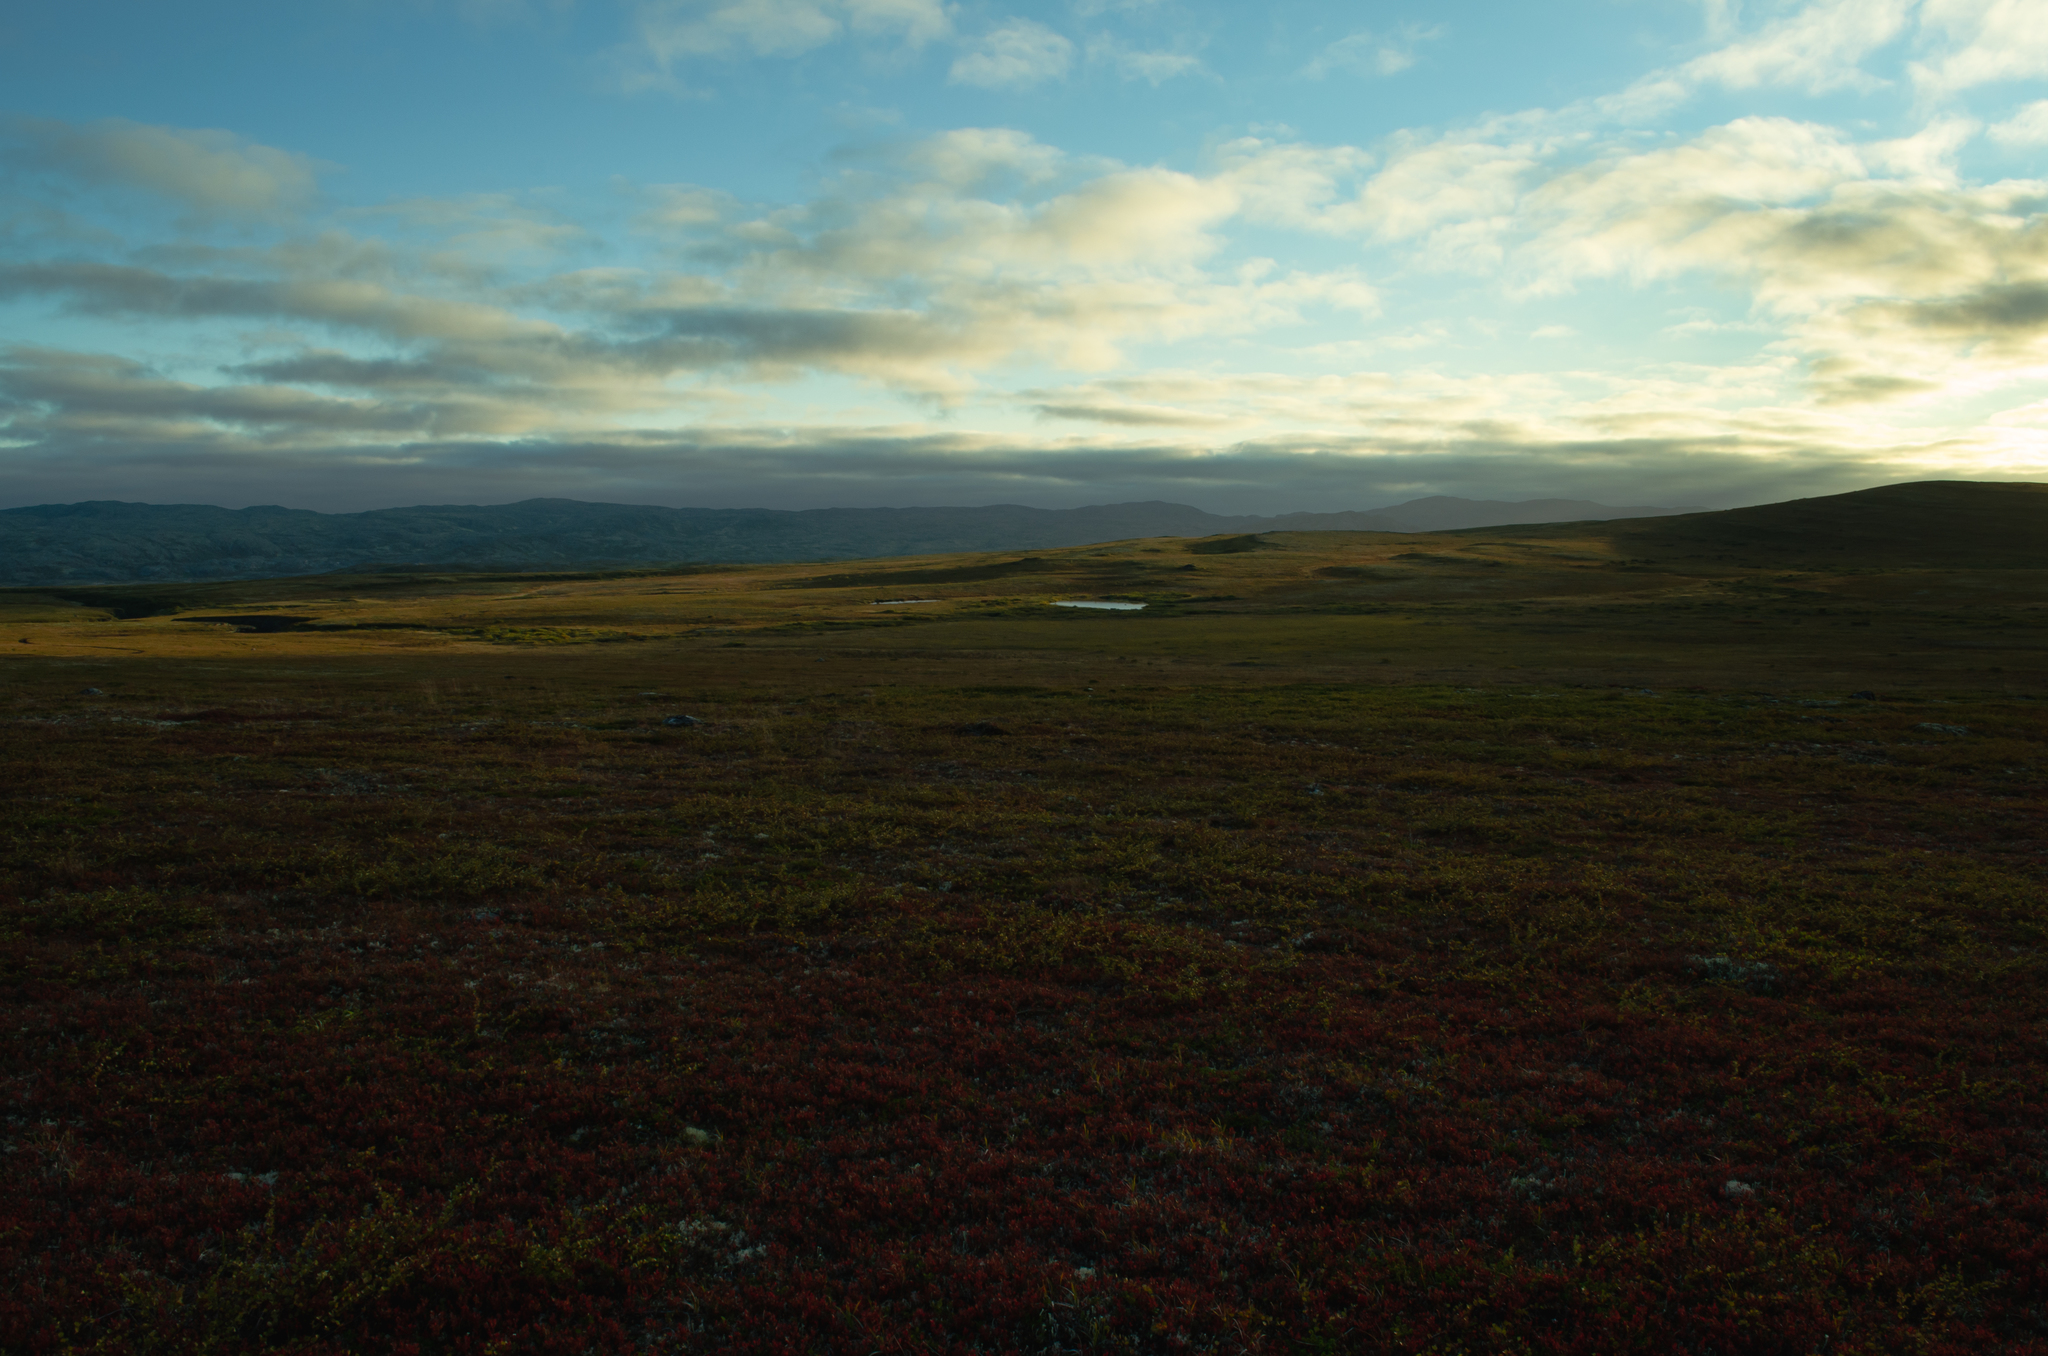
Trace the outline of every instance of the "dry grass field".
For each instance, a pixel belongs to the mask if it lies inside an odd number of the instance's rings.
[[[0,1194],[0,1349],[29,1352],[1917,1352],[2048,1351],[2048,831],[2048,560],[2030,487],[1997,498],[1822,501],[1825,532],[1751,515],[1424,535],[1298,534],[850,564],[540,576],[397,574],[0,594],[0,716],[10,786],[0,824],[0,991],[7,1005]],[[1056,608],[1073,600],[1144,602],[1142,612]]]

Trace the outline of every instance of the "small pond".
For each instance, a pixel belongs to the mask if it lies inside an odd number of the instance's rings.
[[[927,598],[907,598],[909,599],[877,600],[870,605],[881,606],[895,606],[937,603],[944,600]]]
[[[1057,601],[1054,606],[1103,610],[1127,611],[1142,610],[1147,604],[1138,603],[1102,601]]]

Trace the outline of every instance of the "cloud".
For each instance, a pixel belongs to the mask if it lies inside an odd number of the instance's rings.
[[[1587,277],[1620,277],[1638,286],[1697,273],[1746,286],[1756,315],[1776,321],[1782,349],[1806,356],[1811,393],[1826,405],[1976,396],[2041,376],[2048,356],[2037,348],[2036,282],[2048,277],[2048,184],[2013,181],[1970,189],[1957,185],[1953,157],[1975,129],[1966,120],[1938,120],[1914,137],[1858,145],[1833,128],[1775,118],[1750,118],[1716,127],[1673,147],[1600,156],[1582,165],[1550,172],[1515,203],[1498,232],[1511,285],[1523,296],[1556,293]]]
[[[504,309],[467,300],[406,294],[376,283],[334,278],[259,279],[180,275],[137,266],[87,262],[49,262],[0,266],[0,298],[42,295],[58,298],[78,313],[104,316],[147,315],[185,319],[237,317],[310,321],[399,340],[481,341],[551,336],[560,332],[550,323],[521,318]]]
[[[440,236],[444,248],[454,251],[468,264],[495,264],[520,255],[554,255],[591,238],[587,229],[558,215],[522,204],[511,194],[473,194],[460,198],[414,198],[395,201],[353,214],[360,218],[383,218]]]
[[[1030,407],[1042,416],[1090,423],[1144,427],[1214,427],[1232,422],[1224,416],[1165,406],[1136,404],[1129,402],[1088,403],[1054,399],[1035,403]]]
[[[627,94],[656,89],[679,94],[693,93],[674,74],[677,63],[748,58],[793,58],[848,38],[895,43],[912,52],[952,34],[951,21],[942,0],[630,0],[632,40],[597,59],[606,79]]]
[[[1222,144],[1215,153],[1224,180],[1243,198],[1246,217],[1255,222],[1326,234],[1344,234],[1357,230],[1356,208],[1345,201],[1355,183],[1374,165],[1372,154],[1351,146],[1330,147],[1244,137]]]
[[[326,423],[290,432],[274,427],[251,392],[214,397],[180,391],[114,360],[53,377],[62,355],[39,362],[0,361],[0,395],[53,405],[35,448],[0,465],[0,502],[27,503],[119,496],[230,503],[286,502],[337,509],[429,502],[499,502],[541,495],[684,505],[837,506],[861,504],[1096,503],[1167,497],[1225,513],[1371,507],[1433,493],[1504,497],[1552,494],[1625,502],[1730,504],[1825,493],[1956,469],[1982,476],[1996,447],[1863,438],[1842,421],[1766,411],[1709,424],[1684,411],[1639,407],[1584,411],[1578,419],[1386,417],[1358,430],[1221,436],[1114,415],[1103,421],[1132,430],[1119,436],[1023,437],[918,425],[876,426],[705,424],[687,429],[624,430],[607,435],[488,439],[458,435],[336,440],[335,431],[366,421],[337,402],[304,402],[305,413]],[[90,400],[92,418],[68,403]]]
[[[1761,236],[1779,233],[1787,218],[1769,209],[1814,198],[1866,172],[1857,150],[1831,128],[1780,118],[1744,118],[1710,130],[1682,144],[1653,151],[1607,157],[1556,174],[1531,190],[1517,213],[1524,222],[1547,224],[1522,253],[1528,292],[1563,291],[1575,277],[1626,274],[1640,281],[1691,268],[1737,264]]]
[[[2031,349],[2033,341],[2048,335],[2048,278],[2025,282],[1990,284],[1953,297],[1891,305],[1881,309],[1884,317],[1908,326],[1990,346],[2023,344]]]
[[[178,128],[143,124],[115,118],[80,125],[49,119],[16,118],[3,125],[10,158],[77,180],[146,191],[176,202],[195,218],[279,219],[301,211],[314,197],[319,163],[309,157],[256,143],[224,130]]]
[[[1423,236],[1428,263],[1435,267],[1488,271],[1502,259],[1501,234],[1509,228],[1513,211],[1552,148],[1517,136],[1499,142],[1482,135],[1452,135],[1413,146],[1396,145],[1384,168],[1367,183],[1353,206],[1337,216],[1355,229],[1395,242]]]
[[[230,369],[233,376],[453,407],[465,401],[504,403],[507,426],[526,427],[551,400],[563,430],[676,407],[716,373],[754,383],[826,373],[860,378],[920,400],[957,404],[975,395],[985,375],[1019,362],[1095,371],[1120,365],[1127,344],[1250,333],[1320,314],[1374,315],[1379,293],[1357,267],[1283,270],[1269,261],[1214,262],[1234,218],[1294,211],[1313,151],[1243,144],[1207,175],[1073,159],[1013,131],[964,128],[863,163],[810,203],[762,208],[682,185],[651,190],[641,223],[699,269],[593,268],[500,284],[492,273],[329,236],[268,250],[183,249],[152,263],[50,258],[0,266],[0,298],[47,300],[78,316],[202,323],[226,319],[317,327],[340,344],[299,343]],[[472,222],[503,220],[502,203],[401,203],[382,218],[444,228],[472,254],[504,251]]]
[[[1947,94],[1982,84],[2048,77],[2048,24],[2035,0],[1925,0],[1922,10],[1922,30],[1943,40],[1946,49],[1939,56],[1913,66],[1914,81],[1930,93]]]
[[[1065,76],[1071,64],[1074,46],[1067,38],[1034,21],[1017,18],[991,32],[953,62],[949,75],[950,82],[995,90],[1020,90]]]
[[[1989,128],[1988,135],[2000,144],[2013,147],[2028,147],[2048,145],[2048,100],[2039,100],[2028,104],[2012,117]]]
[[[1648,503],[1777,496],[1923,474],[2037,468],[2047,451],[2039,418],[1980,419],[1990,394],[2048,379],[2048,183],[1969,184],[1964,153],[1979,127],[1923,98],[1917,132],[1880,140],[1798,117],[1750,117],[1696,130],[1635,126],[1598,99],[1349,147],[1247,135],[1175,164],[1134,164],[1067,152],[1013,128],[968,128],[847,150],[799,198],[759,203],[702,184],[618,185],[632,227],[608,241],[597,208],[531,193],[411,200],[333,214],[354,229],[315,231],[268,202],[311,203],[311,163],[214,133],[169,133],[233,166],[299,166],[298,195],[161,188],[198,220],[270,219],[285,230],[127,244],[110,236],[10,234],[0,296],[118,354],[15,348],[0,362],[1,494],[114,478],[127,498],[180,465],[223,498],[248,487],[379,485],[386,502],[538,493],[734,502],[1094,500],[1178,494],[1214,506],[1382,502],[1419,493],[1564,493]],[[1648,289],[1682,278],[1729,290],[1735,302],[1695,315],[1658,298],[1640,309],[1675,335],[1745,331],[1756,355],[1731,365],[1656,363],[1645,353],[1593,371],[1456,373],[1480,341],[1573,337],[1521,304],[1582,286],[1596,315],[1599,282]],[[673,61],[795,54],[811,41],[933,41],[936,4],[782,3],[663,5]],[[1891,22],[1884,5],[1813,4],[1668,76],[1673,84],[1842,89]],[[1070,70],[1074,45],[1051,29],[1017,18],[958,54],[961,82],[1022,89]],[[58,124],[31,124],[16,159],[124,186]],[[1991,129],[2004,145],[2034,144],[2046,100]],[[1141,79],[1152,56],[1096,40],[1089,58]],[[1382,46],[1347,49],[1371,73]],[[1931,70],[1965,48],[1931,46]],[[1432,291],[1427,272],[1469,275]]]
[[[1882,83],[1857,63],[1899,38],[1904,32],[1916,0],[1819,0],[1765,27],[1760,33],[1693,60],[1682,69],[1681,78],[1691,83],[1710,83],[1733,89],[1786,86],[1817,94],[1843,88],[1870,88]]]
[[[272,446],[290,447],[311,437],[506,434],[529,426],[505,402],[457,401],[402,402],[331,397],[275,385],[208,386],[164,379],[134,361],[116,356],[15,348],[0,355],[0,393],[14,409],[5,426],[11,438],[39,440],[146,438],[206,438],[227,430]]]
[[[1419,44],[1441,38],[1449,32],[1445,27],[1410,24],[1392,34],[1376,34],[1368,30],[1354,33],[1325,47],[1303,69],[1302,74],[1314,80],[1337,73],[1382,77],[1397,74],[1413,66],[1417,59],[1415,49]]]
[[[962,390],[963,374],[1028,359],[1087,369],[1116,365],[1124,342],[1250,332],[1329,307],[1368,315],[1378,306],[1375,290],[1356,268],[1286,271],[1268,264],[1213,265],[1234,218],[1270,219],[1305,210],[1293,197],[1314,196],[1313,151],[1243,142],[1206,174],[1075,159],[1011,130],[963,129],[897,149],[889,159],[866,162],[809,203],[755,211],[672,187],[664,196],[688,205],[663,221],[664,238],[693,257],[716,262],[732,291],[718,307],[763,308],[791,335],[814,332],[828,313],[887,315],[887,324],[846,321],[839,355],[828,345],[777,345],[776,353],[803,354],[802,361],[940,394]],[[667,324],[652,303],[635,302],[611,283],[619,316]],[[1322,161],[1333,175],[1354,158],[1328,154]]]
[[[1092,61],[1108,62],[1113,65],[1121,77],[1127,80],[1142,80],[1156,87],[1168,80],[1201,72],[1205,69],[1200,57],[1183,51],[1130,49],[1110,38],[1098,38],[1090,41],[1087,54]]]

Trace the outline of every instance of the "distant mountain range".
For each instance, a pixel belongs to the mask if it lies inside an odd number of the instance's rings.
[[[783,510],[674,508],[543,499],[493,506],[419,506],[338,515],[268,506],[243,509],[98,501],[0,510],[0,584],[25,585],[252,579],[410,566],[488,570],[522,570],[666,564],[831,561],[951,552],[1058,548],[1141,537],[1200,537],[1231,533],[1314,530],[1420,531],[1661,516],[1690,510],[1546,499],[1510,503],[1435,496],[1370,511],[1253,516],[1216,516],[1189,506],[1155,501],[1052,510],[1017,506]]]

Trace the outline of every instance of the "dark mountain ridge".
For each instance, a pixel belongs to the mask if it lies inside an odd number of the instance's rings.
[[[1050,510],[1020,506],[784,510],[679,508],[542,499],[492,506],[440,505],[333,514],[270,506],[241,509],[99,501],[0,510],[0,584],[33,585],[253,579],[414,565],[483,570],[536,570],[660,564],[830,561],[969,551],[1049,549],[1131,538],[1306,530],[1425,531],[1519,523],[1635,518],[1684,510],[1611,506],[1576,500],[1476,501],[1437,496],[1377,510],[1264,516],[1219,516],[1185,505],[1153,501]]]
[[[2048,482],[1923,481],[1903,483],[1838,494],[1728,510],[1603,523],[1599,531],[1618,551],[1647,562],[1691,562],[1747,568],[2048,568]],[[1529,524],[1514,529],[1518,539],[1566,536],[1569,526]]]

